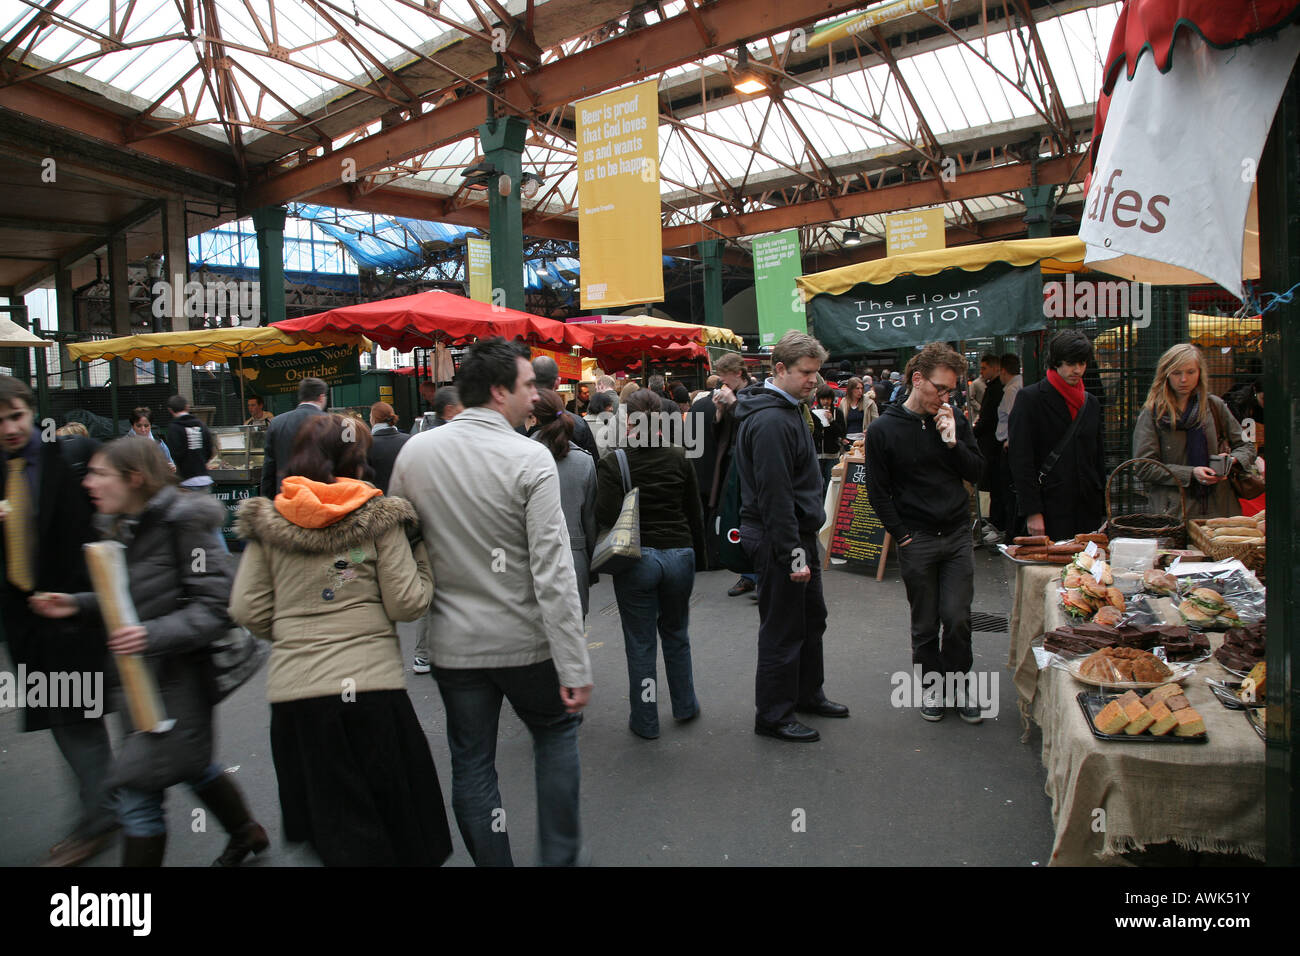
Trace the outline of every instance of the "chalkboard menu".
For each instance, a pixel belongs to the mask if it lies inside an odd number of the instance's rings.
[[[865,484],[866,468],[864,461],[850,458],[845,461],[845,471],[841,493],[831,533],[829,553],[832,558],[847,559],[848,569],[864,573],[874,571],[883,549],[886,530],[870,504]]]

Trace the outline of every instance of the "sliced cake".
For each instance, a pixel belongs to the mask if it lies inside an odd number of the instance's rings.
[[[1177,723],[1177,717],[1163,702],[1157,702],[1148,710],[1153,718],[1153,722],[1148,729],[1153,736],[1162,736],[1168,733]]]
[[[1117,700],[1112,700],[1099,712],[1095,720],[1095,724],[1102,733],[1109,734],[1118,734],[1129,722],[1129,718]]]
[[[1202,717],[1196,710],[1190,707],[1186,707],[1176,712],[1177,725],[1174,729],[1175,736],[1190,737],[1205,735],[1206,729]]]

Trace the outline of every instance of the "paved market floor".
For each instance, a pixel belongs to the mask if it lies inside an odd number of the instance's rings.
[[[975,633],[975,668],[997,676],[998,717],[974,727],[951,713],[940,723],[924,722],[915,708],[891,706],[891,674],[910,669],[906,598],[893,561],[883,582],[834,568],[824,576],[830,618],[826,642],[827,694],[852,708],[849,720],[807,719],[823,733],[818,744],[790,744],[756,736],[752,730],[757,608],[749,596],[725,596],[736,575],[721,571],[696,576],[691,623],[695,678],[703,716],[690,724],[674,725],[665,699],[660,704],[661,738],[643,741],[627,730],[627,676],[621,631],[611,583],[606,578],[592,591],[589,637],[596,687],[581,734],[584,827],[591,860],[596,865],[1046,865],[1052,841],[1049,799],[1044,795],[1038,731],[1022,745],[1013,684],[1006,669],[1007,631]],[[20,734],[17,712],[0,708],[0,866],[33,865],[64,833],[74,811],[71,779],[48,733]],[[281,842],[276,781],[270,754],[263,672],[219,708],[218,758],[230,768],[274,843],[253,865],[316,865],[310,851]],[[528,732],[507,706],[503,714],[497,761],[516,864],[532,864],[536,837],[532,753]],[[456,850],[447,865],[470,865],[450,813],[450,769],[442,702],[432,678],[410,674],[413,626],[400,626],[409,691],[430,743],[452,822]],[[213,820],[206,833],[191,829],[197,802],[186,787],[169,790],[167,865],[206,865],[221,851],[225,838]],[[975,611],[1006,619],[1010,604],[1005,560],[977,549]],[[117,865],[116,847],[93,865]]]

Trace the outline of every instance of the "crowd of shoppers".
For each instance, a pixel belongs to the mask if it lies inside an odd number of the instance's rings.
[[[966,415],[959,409],[967,359],[940,342],[923,346],[901,371],[858,377],[841,367],[842,396],[821,375],[827,352],[807,333],[788,332],[772,350],[772,376],[756,383],[737,353],[715,360],[710,387],[693,395],[655,375],[644,389],[603,376],[579,389],[566,409],[554,361],[497,338],[470,347],[453,386],[421,388],[432,407],[406,435],[391,404],[375,402],[366,421],[326,412],[328,385],[304,378],[295,410],[273,417],[250,399],[250,422],[268,426],[262,496],[242,503],[235,529],[246,545],[237,567],[221,541],[222,508],[208,496],[213,437],[182,396],[173,396],[165,439],[154,438],[149,408],[134,409],[128,435],[102,446],[80,433],[42,442],[27,385],[0,375],[0,439],[7,452],[0,601],[11,658],[31,671],[104,671],[108,654],[139,654],[152,661],[165,711],[177,721],[167,748],[142,761],[133,731],[115,748],[102,718],[65,708],[26,708],[25,730],[49,729],[77,781],[80,816],[49,862],[76,865],[103,850],[120,827],[126,864],[159,865],[166,847],[163,792],[186,782],[228,833],[218,863],[232,866],[267,847],[268,836],[215,756],[210,647],[235,624],[269,643],[269,731],[285,839],[308,842],[326,865],[440,865],[453,849],[437,769],[408,693],[396,622],[418,621],[415,673],[433,673],[446,713],[453,811],[467,850],[479,866],[513,863],[494,759],[501,706],[508,699],[534,740],[539,861],[560,866],[581,862],[579,727],[593,688],[585,628],[596,543],[619,516],[627,489],[638,489],[641,558],[612,575],[627,659],[630,732],[649,741],[660,736],[660,646],[672,718],[683,723],[701,715],[691,653],[690,608],[696,572],[718,566],[717,525],[729,482],[739,489],[739,543],[751,566],[729,593],[752,592],[758,604],[754,732],[786,742],[815,742],[823,733],[808,718],[848,718],[849,708],[826,697],[823,641],[827,618],[817,540],[832,466],[858,435],[864,435],[868,500],[895,542],[909,606],[912,667],[928,676],[920,716],[939,721],[951,706],[970,724],[982,720],[973,687],[971,491],[987,491],[990,538],[1026,531],[1062,540],[1104,522],[1103,408],[1084,383],[1096,362],[1088,335],[1065,329],[1048,342],[1046,376],[1026,385],[1016,354],[983,355]],[[1168,464],[1141,470],[1155,511],[1173,510],[1184,487],[1194,516],[1240,513],[1216,454],[1249,469],[1256,457],[1230,404],[1210,393],[1203,353],[1187,343],[1163,354],[1132,438],[1132,455]],[[121,542],[139,625],[106,630],[80,547],[99,538]],[[1254,413],[1263,393],[1233,395]],[[691,457],[682,444],[692,434],[701,440]]]

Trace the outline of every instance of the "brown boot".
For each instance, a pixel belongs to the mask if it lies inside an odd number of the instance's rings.
[[[269,846],[269,839],[263,827],[253,820],[240,791],[228,774],[223,773],[211,783],[195,792],[202,802],[211,810],[230,837],[225,851],[214,861],[213,866],[237,867],[249,853],[259,854]]]
[[[165,833],[161,835],[145,837],[124,836],[122,867],[161,867],[164,856],[167,838]]]

